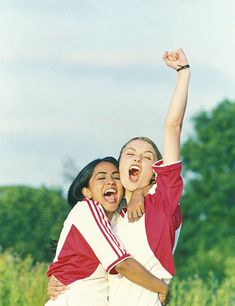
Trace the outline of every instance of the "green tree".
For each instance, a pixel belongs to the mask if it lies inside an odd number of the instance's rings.
[[[50,251],[50,241],[53,239],[58,239],[59,234],[68,211],[69,207],[64,198],[61,190],[51,190],[44,187],[38,188],[33,188],[25,186],[12,186],[10,187],[0,187],[0,227],[1,231],[0,240],[0,245],[2,249],[10,248],[23,257],[31,254],[35,262],[36,261],[46,261],[51,260],[52,254]]]
[[[227,100],[225,100],[218,105],[215,109],[209,112],[202,112],[195,116],[193,120],[195,129],[195,135],[187,140],[182,147],[182,158],[184,166],[186,179],[186,185],[184,194],[182,199],[183,223],[179,246],[176,255],[178,271],[189,274],[195,273],[205,276],[208,271],[213,271],[217,277],[223,277],[225,273],[227,263],[227,259],[234,257],[235,235],[235,168],[235,148],[234,144],[235,136],[235,103]]]

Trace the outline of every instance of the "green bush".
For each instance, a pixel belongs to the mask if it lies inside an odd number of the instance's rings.
[[[17,256],[12,255],[8,252],[4,252],[6,253],[0,254],[0,306],[41,306],[45,304],[46,298],[47,276],[46,278],[47,264],[43,263],[38,263],[35,265],[33,265],[32,257],[29,256],[22,260]]]
[[[171,299],[169,305],[176,306],[221,306],[219,305],[228,306],[235,305],[235,279],[233,274],[231,274],[220,282],[216,279],[213,273],[209,273],[206,280],[202,279],[197,276],[183,280],[176,277],[172,280],[171,285]]]
[[[42,263],[34,265],[30,256],[22,260],[17,256],[12,255],[8,252],[0,254],[0,306],[43,306],[47,298],[47,280],[46,273],[48,264]],[[227,275],[222,281],[218,281],[213,273],[209,273],[206,281],[203,279],[197,276],[191,278],[181,279],[175,277],[171,283],[171,290],[172,296],[169,305],[172,306],[228,306],[235,305],[235,279],[234,275],[235,259],[229,257],[226,261],[226,269]]]
[[[24,186],[9,186],[5,187],[0,187],[0,229],[1,227],[0,244],[2,250],[13,249],[23,258],[30,254],[35,262],[50,261],[53,257],[50,251],[50,241],[53,239],[58,239],[62,227],[69,210],[69,206],[64,198],[61,190],[53,189],[49,189],[45,187],[35,188]]]

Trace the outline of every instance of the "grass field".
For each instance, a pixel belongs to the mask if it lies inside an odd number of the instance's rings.
[[[24,260],[20,259],[16,256],[11,255],[8,251],[0,255],[0,306],[43,306],[47,298],[46,293],[47,280],[46,276],[47,264],[39,264],[33,265],[31,257],[29,257]],[[189,278],[185,280],[181,280],[176,277],[171,284],[172,297],[169,306],[230,306],[235,305],[235,278],[233,273],[222,281],[220,283],[216,281],[212,273],[208,277],[207,282],[197,277]]]

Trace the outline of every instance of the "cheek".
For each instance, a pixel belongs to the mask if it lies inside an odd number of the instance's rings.
[[[125,159],[126,158],[121,158],[119,164],[119,171],[121,176],[125,174],[126,173],[128,173],[128,169],[127,162]]]
[[[124,193],[124,188],[121,182],[121,180],[118,184],[118,188],[120,195],[120,197],[122,197]]]
[[[100,195],[102,187],[102,184],[100,182],[96,182],[96,185],[95,183],[92,190],[93,192],[93,194]]]
[[[144,168],[143,175],[143,179],[149,183],[151,180],[153,176],[152,164],[146,164]]]

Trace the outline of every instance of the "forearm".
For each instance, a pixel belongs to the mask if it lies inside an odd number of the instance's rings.
[[[134,192],[133,190],[132,196],[133,194],[142,195],[144,197],[146,197],[149,191],[153,185],[154,184],[150,184],[148,185],[143,187],[135,190]]]
[[[176,85],[174,92],[168,111],[165,122],[166,127],[170,127],[174,128],[181,127],[183,120],[186,107],[187,103],[188,94],[188,90],[190,75],[190,69],[188,68],[177,72],[177,76]]]
[[[163,144],[164,149],[163,154],[164,164],[170,164],[175,162],[180,159],[180,141],[181,129],[187,103],[188,92],[188,88],[190,76],[190,69],[185,69],[177,72],[177,77],[175,90],[169,107],[165,122],[164,137],[164,146]]]
[[[168,286],[163,282],[152,274],[146,269],[138,262],[135,260],[131,258],[125,260],[116,266],[116,269],[118,272],[129,280],[144,288],[153,292],[158,293],[166,294],[168,291]]]

